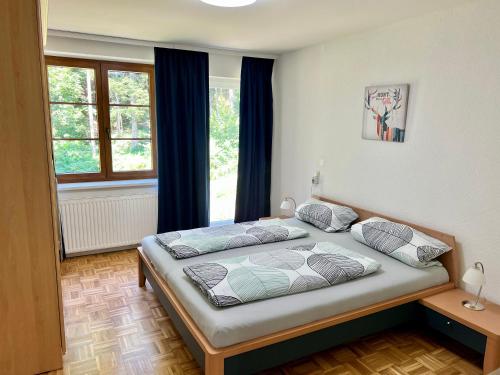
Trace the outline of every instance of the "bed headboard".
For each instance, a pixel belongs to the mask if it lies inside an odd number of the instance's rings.
[[[457,252],[455,238],[454,236],[405,221],[390,217],[386,215],[357,207],[322,196],[313,195],[313,198],[330,203],[336,204],[352,208],[357,213],[359,217],[357,221],[362,221],[374,216],[383,218],[410,226],[449,245],[453,249],[448,252],[440,256],[438,259],[447,270],[450,277],[450,281],[454,283],[457,287],[460,276],[459,273]]]

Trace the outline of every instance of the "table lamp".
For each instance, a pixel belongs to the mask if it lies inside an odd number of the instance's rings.
[[[464,307],[472,310],[479,311],[486,309],[479,301],[480,296],[482,288],[485,283],[484,267],[481,262],[476,262],[473,267],[468,268],[464,274],[462,280],[467,284],[479,288],[476,296],[475,301],[463,301],[462,303]]]
[[[296,209],[296,201],[291,197],[285,197],[282,201],[280,207],[281,210],[287,210],[292,212],[292,214],[294,214]],[[293,211],[292,208],[292,203],[293,205]]]

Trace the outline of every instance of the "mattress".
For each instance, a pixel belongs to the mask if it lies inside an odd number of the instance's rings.
[[[294,218],[286,219],[289,224],[304,228],[310,233],[309,237],[282,242],[233,249],[186,259],[176,260],[165,250],[157,244],[153,236],[146,237],[142,242],[143,250],[157,270],[161,274],[200,329],[213,346],[217,348],[228,346],[346,312],[355,309],[445,283],[449,281],[449,275],[443,266],[434,266],[423,269],[414,268],[368,247],[354,240],[350,233],[327,233]],[[282,248],[295,245],[320,241],[330,241],[369,257],[380,263],[381,267],[376,273],[341,284],[308,292],[253,302],[226,308],[218,308],[209,303],[207,299],[183,272],[183,267],[187,265]]]

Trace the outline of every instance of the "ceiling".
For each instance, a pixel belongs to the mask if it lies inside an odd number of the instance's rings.
[[[59,30],[153,41],[232,49],[273,53],[281,53],[317,43],[339,36],[378,27],[398,21],[466,3],[473,0],[258,0],[254,5],[240,8],[221,8],[208,5],[196,0],[49,0],[49,28]]]

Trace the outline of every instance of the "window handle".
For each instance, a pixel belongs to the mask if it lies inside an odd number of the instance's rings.
[[[106,128],[106,132],[108,140],[111,140],[111,130],[108,126],[108,128]]]

